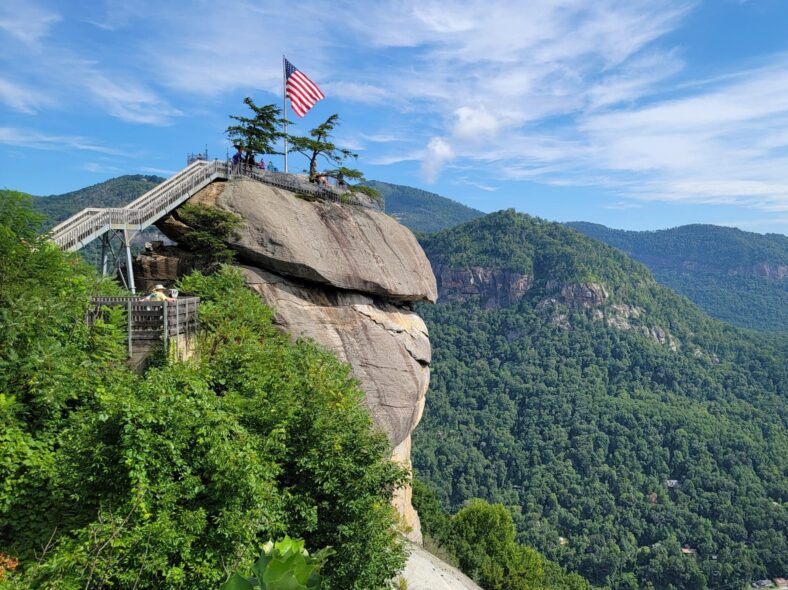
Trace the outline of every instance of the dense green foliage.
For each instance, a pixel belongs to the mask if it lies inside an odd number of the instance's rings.
[[[584,234],[618,248],[647,265],[659,281],[686,296],[709,314],[738,326],[773,331],[788,331],[788,237],[777,234],[760,235],[732,228],[709,225],[691,225],[660,231],[630,231],[616,230],[595,224],[577,222],[567,224]]]
[[[76,256],[66,255],[34,235],[37,221],[17,198],[0,200],[0,552],[20,561],[19,570],[8,579],[9,588],[217,588],[232,570],[250,567],[264,541],[287,533],[304,539],[311,548],[332,545],[337,552],[325,576],[324,589],[381,589],[404,562],[404,551],[393,528],[396,519],[389,499],[406,474],[389,460],[386,438],[375,432],[348,367],[310,342],[291,343],[271,322],[271,313],[234,272],[226,270],[209,277],[195,273],[181,282],[181,291],[202,296],[201,321],[204,328],[195,361],[153,367],[140,376],[125,369],[123,333],[110,321],[89,332],[84,321],[89,295],[102,287]]]
[[[665,589],[739,587],[751,579],[783,575],[788,571],[788,430],[788,363],[786,339],[749,335],[706,317],[686,300],[657,285],[646,270],[617,251],[562,226],[503,211],[425,239],[426,252],[456,264],[485,265],[534,273],[535,285],[517,307],[485,310],[475,301],[417,308],[429,326],[434,355],[431,388],[423,421],[414,434],[414,463],[420,476],[436,488],[441,503],[455,510],[475,496],[502,503],[514,511],[519,539],[593,582],[622,589],[652,586]],[[551,279],[558,285],[592,279],[603,283],[611,294],[609,303],[627,303],[644,309],[643,323],[664,326],[680,343],[676,352],[635,330],[625,331],[609,326],[587,310],[564,309],[572,329],[562,329],[537,307]],[[682,553],[685,545],[697,555]]]
[[[235,571],[219,590],[320,590],[322,583],[320,571],[326,561],[333,553],[332,548],[325,548],[311,555],[307,551],[303,540],[295,540],[287,536],[277,543],[270,541],[265,545],[259,559],[252,565],[249,575],[242,576]]]
[[[195,205],[186,204],[180,207],[175,213],[176,217],[188,227],[179,241],[179,245],[194,254],[197,268],[204,272],[216,269],[219,265],[230,263],[234,258],[234,252],[227,244],[232,241],[237,240],[239,236],[238,231],[243,223],[242,219],[231,212],[199,204]]]
[[[453,227],[484,215],[481,211],[476,210],[442,196],[416,188],[377,181],[369,181],[365,183],[379,192],[385,203],[385,209],[388,214],[394,216],[404,225],[415,232],[430,233]]]
[[[448,559],[458,564],[462,570],[487,590],[591,590],[590,584],[577,574],[568,574],[557,564],[548,560],[532,548],[517,543],[515,539],[515,526],[510,512],[501,504],[490,505],[483,500],[475,499],[471,501],[451,517],[444,512],[432,491],[425,484],[416,480],[414,484],[413,506],[418,510],[428,547],[439,542],[438,553],[449,552]]]

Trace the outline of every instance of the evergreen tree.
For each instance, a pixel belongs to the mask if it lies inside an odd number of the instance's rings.
[[[270,154],[274,155],[283,153],[276,149],[275,144],[283,138],[284,134],[281,130],[285,122],[280,108],[272,104],[257,106],[251,97],[245,97],[244,102],[253,113],[253,117],[235,116],[229,116],[239,123],[229,126],[226,131],[228,137],[244,156],[244,161],[251,161],[255,155],[261,155]]]

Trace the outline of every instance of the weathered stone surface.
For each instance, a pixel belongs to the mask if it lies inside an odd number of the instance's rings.
[[[585,308],[603,306],[610,296],[604,286],[598,283],[574,283],[564,285],[560,288],[560,292],[558,297],[559,301],[573,308]]]
[[[436,301],[437,287],[428,261],[412,233],[390,217],[373,209],[298,198],[292,193],[248,179],[240,179],[224,183],[212,183],[188,202],[206,202],[239,215],[245,221],[240,240],[230,245],[236,249],[242,262],[286,276],[347,290],[362,292],[394,301]],[[178,225],[170,218],[156,224],[168,237],[178,241]]]
[[[275,322],[294,337],[310,337],[349,364],[365,395],[365,401],[376,425],[390,439],[393,459],[410,468],[410,435],[422,416],[429,381],[430,345],[425,324],[404,302],[437,299],[437,287],[429,262],[410,231],[374,208],[300,199],[295,194],[248,179],[212,183],[187,201],[231,211],[241,217],[244,223],[240,239],[230,245],[236,250],[248,283],[275,312]],[[150,274],[149,282],[170,282],[183,273],[177,258],[191,256],[182,250],[179,254],[147,253],[138,264],[140,277]],[[420,521],[411,504],[411,488],[398,489],[393,500],[412,541],[421,542]],[[177,210],[156,224],[168,238],[178,241],[189,228],[179,220]]]
[[[399,513],[406,537],[411,541],[418,544],[422,544],[423,540],[420,524],[420,519],[418,514],[412,505],[412,486],[408,485],[395,491],[392,503]],[[412,472],[411,453],[411,436],[409,435],[392,451],[392,459]]]
[[[515,305],[520,301],[532,284],[532,278],[525,274],[493,268],[482,267],[458,268],[447,265],[438,260],[431,260],[438,287],[441,302],[463,302],[473,297],[479,297],[484,307],[488,309],[495,308],[503,308]]]
[[[464,574],[454,567],[449,565],[420,547],[412,546],[408,561],[400,577],[406,581],[408,590],[480,590],[482,589]]]
[[[133,264],[133,269],[138,293],[148,293],[155,285],[159,283],[171,288],[179,278],[194,270],[194,259],[193,255],[175,246],[161,246],[145,252],[134,259]]]
[[[421,318],[413,312],[362,294],[312,286],[253,267],[243,267],[248,285],[260,294],[263,300],[275,309],[275,322],[294,337],[306,336],[334,352],[339,359],[349,363],[365,394],[366,403],[378,428],[389,436],[393,448],[404,442],[421,418],[429,379],[430,345],[426,326]]]

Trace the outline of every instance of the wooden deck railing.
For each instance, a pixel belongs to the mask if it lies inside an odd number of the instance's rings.
[[[87,319],[89,326],[104,314],[107,307],[122,307],[126,312],[128,347],[130,357],[132,355],[135,342],[147,342],[161,340],[166,351],[170,343],[170,338],[181,335],[189,336],[195,333],[198,327],[198,317],[199,297],[181,297],[171,301],[147,301],[130,295],[120,297],[92,297]]]

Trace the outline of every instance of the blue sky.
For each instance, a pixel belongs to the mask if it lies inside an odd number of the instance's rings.
[[[585,220],[625,229],[655,229],[693,223],[734,225],[750,231],[788,233],[788,0],[558,0],[451,2],[426,0],[278,2],[3,0],[0,11],[0,185],[40,195],[66,192],[123,174],[170,174],[184,166],[186,153],[207,148],[211,157],[225,157],[228,115],[244,113],[243,97],[281,104],[282,53],[321,87],[327,96],[296,126],[302,133],[336,111],[342,119],[337,141],[359,152],[358,166],[370,178],[425,188],[488,212],[509,207],[557,221]],[[294,158],[290,169],[305,165]]]

